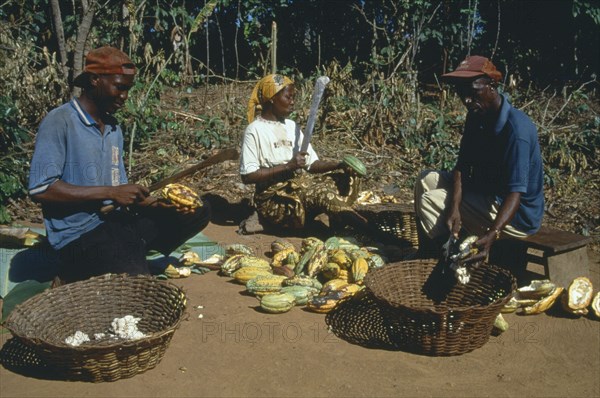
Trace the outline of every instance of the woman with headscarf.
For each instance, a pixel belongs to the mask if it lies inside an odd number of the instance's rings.
[[[297,229],[304,227],[306,221],[321,213],[326,213],[336,219],[347,223],[366,222],[351,207],[357,198],[361,177],[343,161],[321,161],[310,144],[305,153],[299,149],[303,139],[303,135],[296,123],[287,118],[293,110],[295,91],[294,83],[287,77],[277,74],[271,74],[261,79],[254,88],[248,106],[248,124],[243,137],[240,164],[241,179],[244,184],[255,184],[256,188],[254,202],[262,226]]]

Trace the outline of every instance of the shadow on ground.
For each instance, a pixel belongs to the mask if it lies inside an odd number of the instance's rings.
[[[210,204],[212,212],[211,222],[218,225],[238,225],[252,214],[254,210],[249,199],[247,198],[243,198],[238,202],[232,203],[228,201],[228,199],[216,194],[210,193],[202,196],[202,199]]]

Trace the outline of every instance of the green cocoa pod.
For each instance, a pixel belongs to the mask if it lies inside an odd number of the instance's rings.
[[[356,172],[356,174],[362,177],[366,176],[367,172],[366,165],[365,167],[364,163],[354,156],[352,155],[347,155],[343,157],[342,162]]]
[[[283,313],[288,311],[295,306],[295,299],[293,295],[289,293],[273,293],[271,294],[267,294],[263,296],[260,301],[260,306],[263,311],[270,313]]]

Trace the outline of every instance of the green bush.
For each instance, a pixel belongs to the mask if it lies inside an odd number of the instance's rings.
[[[6,96],[0,96],[0,147],[7,149],[0,159],[0,224],[10,223],[11,219],[10,215],[6,207],[10,199],[22,197],[26,192],[24,185],[25,178],[23,174],[27,162],[25,154],[20,148],[30,140],[27,130],[19,124],[17,120],[18,112],[11,99]]]

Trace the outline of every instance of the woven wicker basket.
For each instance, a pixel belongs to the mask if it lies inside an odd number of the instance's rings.
[[[451,271],[443,272],[441,268],[436,266],[437,261],[432,259],[393,263],[378,269],[370,270],[363,282],[385,309],[385,319],[387,327],[393,331],[394,340],[402,349],[420,354],[436,356],[459,355],[483,346],[488,341],[496,317],[509,299],[512,292],[516,287],[515,279],[508,270],[486,263],[471,271],[470,282],[464,285],[457,282]]]
[[[131,377],[154,367],[160,362],[176,329],[185,313],[185,295],[180,288],[172,284],[163,282],[149,276],[132,276],[108,274],[46,291],[15,307],[4,324],[15,337],[31,349],[40,362],[51,369],[62,378],[70,380],[99,382]],[[141,318],[137,328],[147,336],[137,340],[110,339],[94,340],[94,334],[108,331],[114,318],[120,318],[128,315]],[[65,343],[65,339],[77,331],[82,331],[90,336],[91,341],[75,347]]]
[[[380,204],[375,204],[359,205],[355,206],[355,210],[364,217],[378,229],[381,233],[380,237],[385,237],[388,242],[397,244],[403,246],[418,248],[419,243],[416,225],[416,221],[414,209],[412,205],[393,203],[384,203]]]

